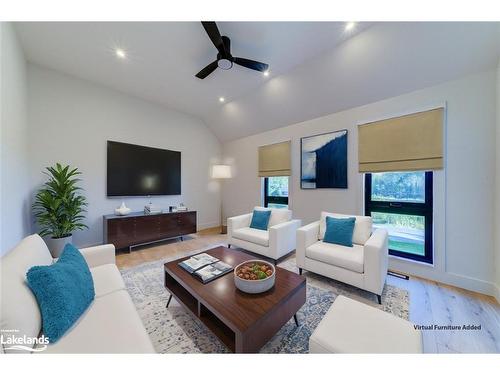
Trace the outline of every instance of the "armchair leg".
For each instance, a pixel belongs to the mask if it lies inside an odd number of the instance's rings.
[[[381,304],[382,304],[381,299],[381,295],[377,295],[378,303]]]
[[[301,268],[299,268],[299,275],[302,275],[303,269]]]

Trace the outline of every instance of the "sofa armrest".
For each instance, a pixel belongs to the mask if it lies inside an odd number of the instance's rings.
[[[278,259],[294,250],[296,247],[296,232],[301,224],[301,220],[295,219],[275,225],[269,228],[269,246],[271,255],[274,259]]]
[[[252,217],[252,213],[247,213],[249,214],[245,214],[228,218],[227,221],[227,229],[228,237],[232,237],[232,232],[235,230],[246,227],[249,227],[251,222]]]
[[[298,229],[296,233],[297,238],[296,251],[296,260],[298,268],[303,268],[305,265],[305,254],[306,248],[317,242],[318,240],[320,224],[320,220],[309,224]]]
[[[109,264],[115,264],[115,246],[112,244],[104,244],[106,245],[101,245],[79,249],[81,253],[85,259],[89,267],[90,268],[102,265]]]
[[[364,262],[365,284],[366,289],[380,295],[381,294],[385,283],[388,266],[388,234],[387,230],[379,228],[373,232],[371,236],[364,245]]]

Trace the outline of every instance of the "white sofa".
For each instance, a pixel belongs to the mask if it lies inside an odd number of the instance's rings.
[[[228,246],[233,245],[263,256],[270,258],[276,261],[296,249],[296,230],[301,226],[301,221],[296,219],[292,220],[292,211],[287,209],[270,209],[262,207],[255,207],[255,210],[271,210],[271,214],[267,231],[250,228],[253,212],[235,217],[228,218],[227,222],[228,232]]]
[[[377,229],[372,234],[372,218],[367,216],[344,215],[322,212],[320,220],[298,229],[297,236],[296,262],[301,274],[303,269],[349,284],[376,294],[378,298],[378,302],[381,303],[381,296],[385,283],[388,266],[388,232],[383,229]],[[356,217],[353,235],[353,247],[349,247],[328,243],[322,241],[325,233],[327,216],[339,218]]]
[[[80,250],[88,264],[93,278],[95,293],[95,299],[85,313],[61,339],[53,344],[49,344],[46,350],[39,353],[154,353],[154,348],[131,299],[125,288],[124,282],[118,269],[115,264],[115,249],[112,244],[85,248]],[[16,330],[10,334],[17,336],[38,337],[41,330],[41,316],[36,299],[26,282],[26,272],[34,265],[52,265],[53,260],[46,245],[39,235],[31,235],[22,240],[16,247],[0,259],[1,265],[1,304],[0,329],[4,332]],[[1,348],[5,353],[14,352],[5,346]]]

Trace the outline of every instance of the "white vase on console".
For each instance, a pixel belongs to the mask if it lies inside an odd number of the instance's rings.
[[[125,204],[123,200],[120,207],[115,209],[115,214],[123,216],[129,214],[131,211],[131,209],[125,206]]]

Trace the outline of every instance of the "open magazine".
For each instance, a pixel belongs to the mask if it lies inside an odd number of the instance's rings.
[[[179,263],[179,266],[194,276],[198,278],[202,283],[207,283],[232,271],[233,267],[221,261],[220,260],[205,253],[195,255],[188,259],[184,261]]]

